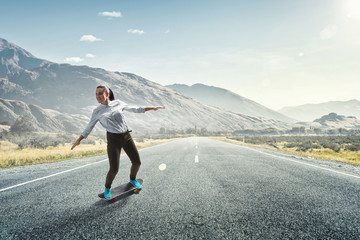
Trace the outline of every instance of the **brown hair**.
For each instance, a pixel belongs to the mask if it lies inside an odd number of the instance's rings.
[[[106,86],[101,85],[96,88],[99,89],[97,88],[105,89],[103,90],[107,93],[109,93],[109,100],[111,101],[115,100],[115,98],[112,90]]]

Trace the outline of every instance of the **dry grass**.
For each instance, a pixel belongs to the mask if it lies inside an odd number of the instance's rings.
[[[9,150],[13,150],[18,149],[18,145],[7,141],[0,141],[0,150],[1,152]]]
[[[0,168],[6,168],[25,165],[45,163],[50,163],[70,159],[77,158],[81,158],[93,156],[103,155],[107,153],[106,148],[106,143],[89,144],[81,144],[74,149],[75,150],[70,150],[72,144],[66,144],[61,146],[53,147],[48,147],[44,149],[37,149],[31,148],[19,149],[17,145],[9,142],[0,141]],[[170,139],[165,139],[163,140],[147,140],[144,142],[136,143],[138,149],[144,148],[156,145],[162,143],[167,142],[172,140]]]
[[[356,165],[360,165],[360,151],[355,151],[341,150],[338,152],[332,151],[334,150],[324,148],[320,149],[312,149],[308,150],[305,152],[301,152],[297,151],[293,148],[282,148],[279,150],[295,155],[297,155],[305,157],[309,157],[326,160],[332,160],[342,162],[344,162]]]
[[[79,158],[98,155],[106,154],[106,144],[98,144],[94,145],[88,144],[81,144],[75,149],[71,151],[71,144],[66,144],[66,145],[54,147],[48,147],[44,149],[38,149],[30,148],[20,149],[16,148],[8,149],[1,147],[0,166],[1,168],[5,168],[33,164],[46,163],[55,162],[68,159],[75,158]],[[0,145],[3,146],[3,143]]]
[[[285,148],[286,142],[277,143],[278,150],[275,148],[266,144],[258,145],[250,144],[235,140],[231,139],[223,138],[214,138],[214,139],[246,146],[253,147],[269,149],[283,152],[299,156],[306,157],[316,158],[317,159],[330,160],[348,163],[356,165],[360,165],[360,151],[353,151],[343,150],[343,149],[338,152],[332,151],[334,150],[324,148],[320,149],[311,149],[304,152],[300,151],[296,151],[296,148]]]

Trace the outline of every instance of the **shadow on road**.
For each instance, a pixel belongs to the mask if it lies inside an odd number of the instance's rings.
[[[114,204],[121,201],[123,203],[122,205],[126,204],[128,199],[127,198],[134,194],[136,195],[140,193],[141,191],[141,189],[139,189],[137,193],[135,193],[132,191],[121,195],[114,198],[113,197],[114,201],[109,200],[105,199],[102,199],[95,203],[94,202],[94,206],[106,206],[110,204]]]

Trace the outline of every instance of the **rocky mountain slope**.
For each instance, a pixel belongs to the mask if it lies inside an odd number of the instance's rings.
[[[23,70],[27,70],[39,67],[48,62],[48,61],[37,58],[30,53],[23,49],[9,42],[4,39],[0,38],[0,78],[4,78],[7,74]]]
[[[63,114],[54,110],[47,110],[35,105],[31,104],[26,104],[25,102],[13,100],[8,100],[0,98],[0,124],[5,123],[9,125],[13,125],[17,119],[27,116],[27,120],[31,124],[35,131],[56,132],[72,132],[76,133],[80,131],[85,127],[89,120],[89,118],[79,114]]]
[[[180,92],[187,96],[195,99],[205,104],[234,112],[248,115],[258,117],[263,117],[276,120],[288,122],[295,122],[296,120],[290,118],[282,114],[268,108],[256,102],[241,96],[228,90],[221,88],[212,86],[208,86],[203,84],[195,84],[191,86],[186,85],[182,84],[174,84],[165,86]]]

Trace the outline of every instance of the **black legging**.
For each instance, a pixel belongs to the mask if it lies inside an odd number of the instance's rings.
[[[130,171],[130,179],[133,180],[135,179],[141,164],[140,157],[135,144],[129,132],[122,134],[118,134],[107,132],[107,150],[109,161],[110,168],[106,178],[105,188],[110,188],[113,181],[119,169],[120,161],[120,156],[122,147],[130,159],[132,164]]]

